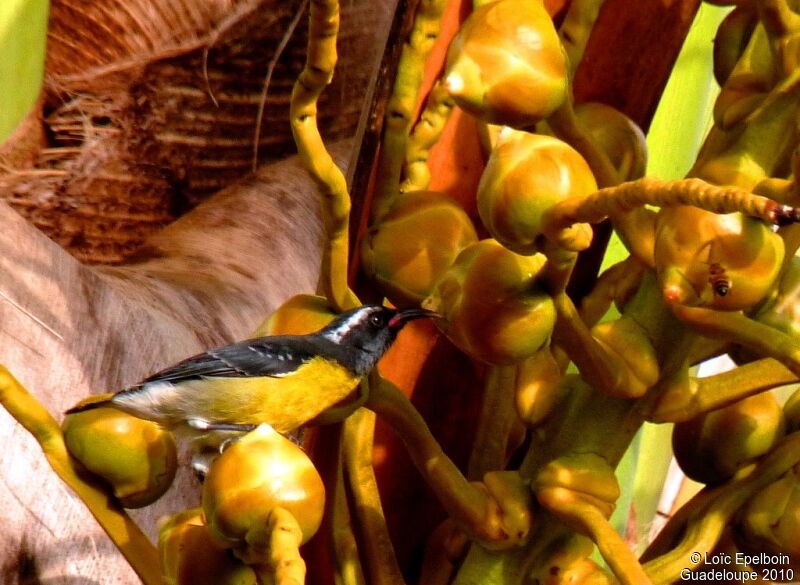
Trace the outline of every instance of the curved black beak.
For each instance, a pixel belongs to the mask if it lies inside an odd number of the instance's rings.
[[[419,308],[409,308],[400,310],[389,320],[388,325],[389,329],[400,329],[406,322],[417,319],[438,317],[438,314],[430,310]]]

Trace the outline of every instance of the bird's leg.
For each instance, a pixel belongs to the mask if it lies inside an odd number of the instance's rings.
[[[194,431],[198,431],[201,435],[192,437],[191,447],[192,449],[191,468],[202,482],[211,466],[218,456],[233,443],[239,440],[242,436],[255,429],[257,425],[242,425],[223,423],[211,423],[199,418],[187,419],[187,426]]]
[[[191,429],[202,433],[192,439],[192,448],[193,452],[191,464],[193,470],[200,480],[203,480],[210,467],[219,455],[246,434],[254,430],[258,425],[246,424],[222,423],[210,423],[203,419],[193,418],[187,420],[187,426]],[[282,434],[295,444],[302,448],[306,432],[306,428],[299,428]]]
[[[235,432],[244,434],[250,432],[255,429],[257,425],[249,424],[223,423],[211,423],[203,419],[197,418],[187,419],[187,425],[191,428],[203,432]]]

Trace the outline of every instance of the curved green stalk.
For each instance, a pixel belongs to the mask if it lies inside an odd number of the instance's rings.
[[[424,72],[425,63],[439,33],[442,15],[447,3],[445,0],[420,0],[415,17],[413,29],[402,50],[392,93],[388,103],[377,169],[377,179],[372,217],[376,219],[381,217],[388,209],[399,188],[403,163],[405,159],[407,144]]]
[[[301,159],[321,189],[323,216],[327,231],[328,242],[323,250],[321,273],[321,282],[324,293],[335,309],[343,311],[361,304],[348,286],[349,218],[351,203],[345,177],[325,147],[317,123],[317,102],[323,90],[331,81],[337,60],[336,44],[339,27],[339,4],[337,0],[312,0],[309,21],[309,37],[306,63],[293,88],[290,105],[290,118],[292,131]]]
[[[90,476],[68,453],[60,427],[51,415],[14,377],[5,367],[0,366],[0,403],[38,442],[48,462],[57,475],[77,494],[143,582],[147,585],[159,585],[162,581],[158,551],[126,513],[118,502],[98,484],[85,479]]]

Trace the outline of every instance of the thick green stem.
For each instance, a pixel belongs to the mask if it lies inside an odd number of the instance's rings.
[[[269,512],[266,529],[269,536],[266,562],[258,568],[264,585],[301,585],[305,584],[306,566],[300,554],[299,547],[302,540],[302,531],[295,517],[288,511],[281,507],[277,507]]]
[[[406,397],[393,384],[375,375],[370,396],[366,406],[380,416],[402,439],[415,465],[446,511],[459,527],[469,535],[488,543],[503,543],[509,538],[503,527],[501,504],[476,484],[469,482],[445,453],[430,431],[423,418]]]
[[[661,394],[654,409],[648,416],[648,420],[655,422],[678,422],[685,421],[710,411],[721,408],[740,400],[767,390],[792,383],[797,381],[797,376],[775,359],[765,358],[738,367],[726,372],[703,378],[694,378],[687,375],[675,385],[668,388]]]
[[[356,516],[362,537],[361,546],[365,559],[369,583],[379,585],[401,585],[404,581],[394,551],[387,527],[372,463],[375,421],[375,414],[365,409],[359,409],[343,423],[343,444],[345,473]]]
[[[572,0],[568,11],[559,30],[559,34],[567,56],[570,74],[572,78],[582,58],[594,24],[597,19],[604,0]]]
[[[468,466],[468,477],[480,480],[487,472],[505,469],[509,440],[514,424],[519,420],[516,412],[514,392],[517,370],[516,366],[495,366],[490,369],[486,379],[480,417]]]
[[[606,562],[621,584],[626,585],[646,585],[651,582],[632,550],[598,509],[588,504],[576,504],[572,510],[575,520],[581,523],[585,532],[597,545],[599,551]]]
[[[0,402],[6,409],[38,442],[48,462],[57,475],[77,494],[126,559],[145,585],[159,585],[162,581],[158,551],[112,496],[96,483],[86,480],[91,475],[69,456],[59,425],[46,409],[23,387],[5,367],[0,366]]]
[[[365,585],[366,581],[359,554],[358,544],[355,537],[346,492],[343,465],[341,461],[336,467],[337,471],[336,483],[331,498],[331,504],[326,511],[330,513],[332,549],[333,562],[335,566],[334,572],[337,578],[337,585]]]
[[[564,292],[553,297],[558,317],[553,337],[579,368],[582,377],[600,391],[612,395],[619,395],[621,389],[631,386],[634,374],[623,362],[617,359],[594,337],[584,323],[571,300]]]
[[[795,375],[800,376],[800,341],[774,328],[749,318],[741,313],[725,312],[702,308],[676,305],[671,308],[676,316],[691,328],[703,335],[739,344],[754,351],[764,357],[773,357],[791,370]]]
[[[413,120],[424,72],[425,62],[439,34],[442,14],[447,3],[445,0],[420,0],[415,17],[413,29],[402,51],[392,94],[387,106],[387,111],[376,175],[377,179],[372,217],[377,220],[387,211],[399,190],[402,169],[405,158],[409,133]]]
[[[312,0],[309,21],[309,38],[306,63],[293,88],[290,105],[290,118],[293,135],[302,161],[319,186],[322,197],[322,206],[328,240],[323,251],[321,274],[321,284],[326,297],[337,310],[341,311],[358,306],[359,302],[347,285],[348,270],[350,198],[345,177],[327,150],[320,134],[317,122],[317,102],[323,90],[331,81],[337,59],[336,43],[339,29],[339,3],[335,0]]]
[[[400,186],[399,191],[403,193],[427,189],[431,179],[431,172],[427,162],[431,149],[437,142],[452,111],[454,104],[440,79],[432,88],[419,121],[415,124],[408,141],[403,172],[403,181]]]
[[[688,179],[665,181],[649,178],[645,178],[599,190],[584,198],[573,197],[557,204],[548,211],[545,218],[545,232],[554,234],[576,223],[596,223],[613,214],[627,212],[645,205],[666,206],[692,205],[719,214],[739,212],[771,224],[784,222],[787,211],[783,206],[772,200],[735,187],[719,187],[698,179]]]
[[[549,125],[558,138],[568,143],[583,156],[590,168],[598,185],[605,188],[620,184],[620,179],[607,154],[598,147],[590,135],[580,124],[573,109],[572,99],[570,96],[547,120]]]

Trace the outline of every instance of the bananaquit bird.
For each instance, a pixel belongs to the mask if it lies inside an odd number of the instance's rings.
[[[109,397],[104,396],[67,410],[67,414],[100,407],[112,407],[171,428],[186,426],[199,430],[248,430],[261,423],[267,422],[280,432],[289,432],[317,417],[333,406],[342,406],[391,345],[400,329],[410,320],[433,316],[431,312],[420,309],[397,310],[377,305],[365,305],[339,316],[326,327],[314,334],[299,336],[275,336],[252,339],[217,348],[187,359]]]

